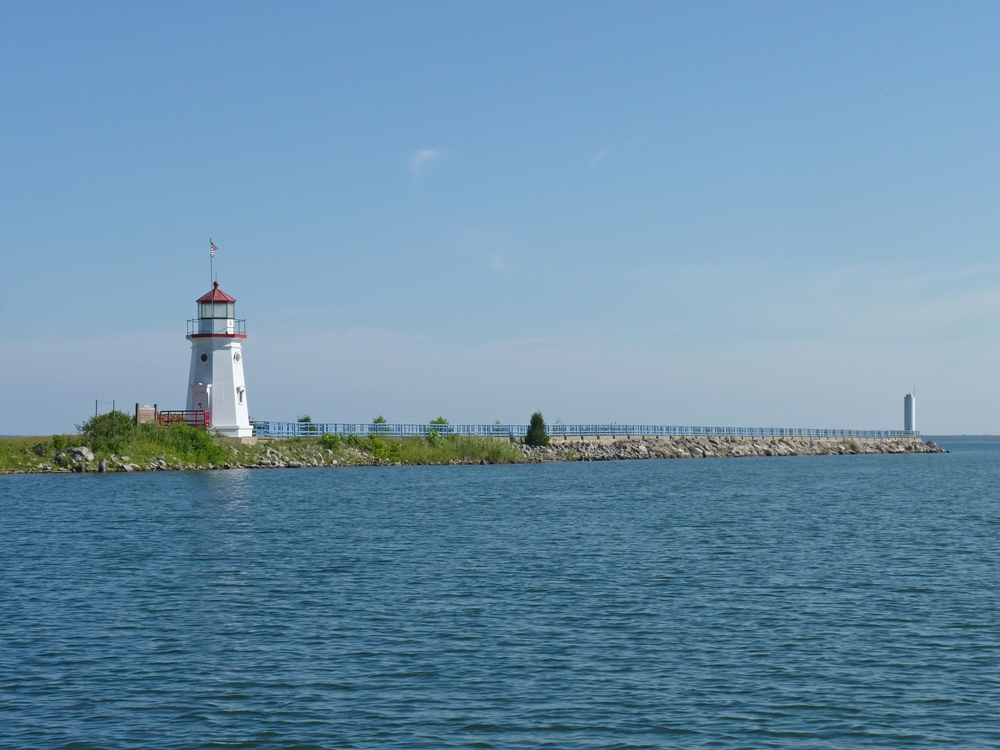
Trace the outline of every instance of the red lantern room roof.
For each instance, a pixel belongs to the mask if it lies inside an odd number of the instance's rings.
[[[222,302],[236,303],[236,300],[222,291],[219,287],[218,280],[213,283],[213,289],[195,302],[199,303]]]

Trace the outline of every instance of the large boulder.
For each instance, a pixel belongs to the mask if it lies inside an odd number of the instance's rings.
[[[73,458],[78,460],[81,459],[88,463],[94,460],[94,455],[90,449],[85,446],[80,446],[71,448],[70,449],[70,453]]]

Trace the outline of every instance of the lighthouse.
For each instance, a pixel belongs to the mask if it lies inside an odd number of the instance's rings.
[[[248,437],[253,434],[249,419],[242,356],[242,343],[245,338],[245,321],[235,317],[235,299],[223,292],[215,280],[212,290],[197,300],[198,317],[188,321],[187,339],[191,341],[192,350],[186,408],[190,411],[207,411],[212,429],[228,437]]]

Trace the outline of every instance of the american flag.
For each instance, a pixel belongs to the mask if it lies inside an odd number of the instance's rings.
[[[210,240],[210,257],[214,258],[214,254],[215,255],[218,248],[213,244],[215,243]]]

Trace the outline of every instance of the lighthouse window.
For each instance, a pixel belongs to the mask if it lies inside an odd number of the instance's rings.
[[[206,362],[208,360],[208,356],[207,353],[203,353],[201,356],[201,360],[202,362]]]
[[[218,302],[208,302],[204,303],[199,303],[199,318],[209,318],[222,319],[227,318],[232,319],[235,315],[235,307],[234,303]]]

